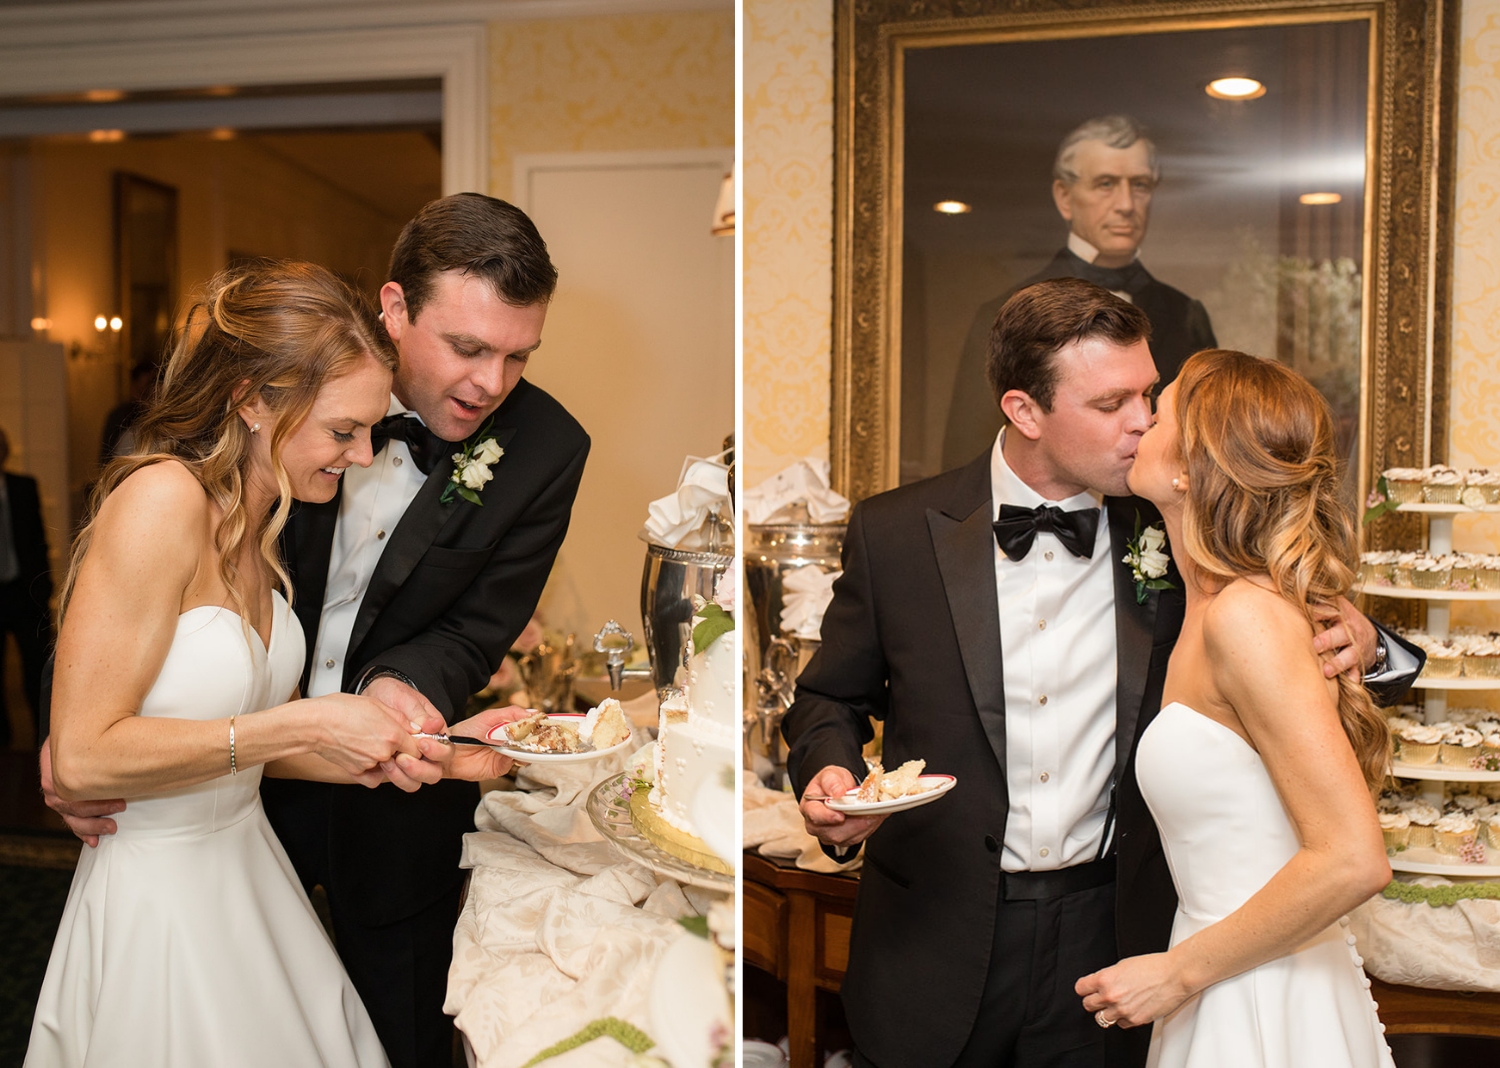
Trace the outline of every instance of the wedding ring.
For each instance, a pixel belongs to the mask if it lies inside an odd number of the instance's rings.
[[[1095,1014],[1095,1020],[1101,1028],[1108,1028],[1114,1025],[1116,1021],[1105,1016],[1103,1009]]]

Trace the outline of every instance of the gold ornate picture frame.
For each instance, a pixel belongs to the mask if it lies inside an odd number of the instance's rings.
[[[1364,205],[1358,471],[1350,471],[1362,496],[1373,473],[1390,466],[1420,465],[1445,459],[1458,2],[1454,0],[1306,0],[1277,3],[1212,0],[1184,3],[1150,3],[1115,0],[1085,5],[1059,0],[837,0],[835,20],[835,265],[831,458],[836,486],[856,501],[900,482],[902,151],[904,68],[908,52],[995,42],[1104,37],[1339,20],[1363,20],[1369,25],[1369,70]]]

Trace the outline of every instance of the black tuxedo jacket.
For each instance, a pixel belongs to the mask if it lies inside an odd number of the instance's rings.
[[[53,590],[43,518],[37,481],[32,477],[4,472],[11,533],[19,567],[17,578],[8,585],[11,592],[45,615],[48,611]]]
[[[871,738],[868,715],[883,719],[886,766],[921,757],[931,771],[955,774],[959,783],[943,801],[890,816],[867,842],[843,997],[855,1042],[879,1064],[950,1065],[972,1031],[990,962],[1008,804],[1003,666],[994,564],[989,453],[958,470],[870,498],[855,508],[848,527],[842,576],[823,622],[821,647],[799,678],[795,702],[784,720],[791,774],[799,796],[817,771],[835,763],[863,778],[862,744]],[[1137,604],[1131,570],[1120,560],[1134,531],[1159,519],[1152,505],[1133,497],[1105,500],[1113,556],[1118,656],[1116,760],[1119,935],[1122,955],[1166,947],[1176,901],[1154,824],[1134,782],[1133,757],[1140,734],[1159,708],[1167,661],[1181,626],[1184,604],[1180,581]]]
[[[979,308],[973,320],[961,354],[944,440],[943,467],[956,467],[993,442],[1001,427],[1001,416],[985,378],[990,331],[1001,307],[1017,290],[1040,281],[1062,277],[1080,277],[1116,289],[1102,271],[1064,248],[1040,271]],[[1183,363],[1196,352],[1217,344],[1206,309],[1199,301],[1158,280],[1137,263],[1131,271],[1123,289],[1149,318],[1153,330],[1149,344],[1160,378],[1158,392],[1175,378]]]
[[[454,467],[449,456],[439,461],[391,534],[369,583],[351,635],[343,673],[343,689],[350,690],[372,669],[390,669],[408,677],[451,723],[461,714],[470,695],[482,688],[534,611],[564,536],[590,444],[586,432],[553,397],[523,379],[497,410],[489,435],[505,450],[477,506],[456,495],[446,503],[440,500]],[[446,780],[408,795],[389,785],[370,790],[360,786],[333,787],[328,833],[332,879],[342,885],[341,898],[368,924],[383,924],[411,915],[460,881],[461,835],[473,829],[477,784]],[[299,506],[284,531],[284,550],[295,588],[295,609],[305,632],[309,661],[302,680],[305,692],[320,621],[339,502],[338,496],[328,504]],[[263,788],[270,797],[284,785],[269,779]],[[287,819],[284,806],[277,805],[277,819]]]

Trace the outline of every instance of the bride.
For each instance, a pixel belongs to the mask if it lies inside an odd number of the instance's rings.
[[[259,805],[261,774],[416,788],[439,773],[482,779],[503,773],[509,762],[488,750],[451,756],[433,742],[411,737],[415,724],[371,698],[345,694],[295,701],[306,643],[282,591],[289,588],[276,543],[294,500],[328,501],[350,464],[371,464],[370,427],[386,413],[396,356],[388,337],[368,306],[330,273],[313,265],[281,264],[242,269],[217,277],[167,366],[161,395],[140,423],[136,454],[114,461],[95,490],[93,515],[76,541],[63,593],[52,708],[52,776],[62,798],[125,797],[117,831],[81,856],[43,983],[25,1064],[36,1068],[87,1064],[372,1066],[387,1063],[373,1027]]]
[[[1163,708],[1139,742],[1136,775],[1158,826],[1180,900],[1168,952],[1129,958],[1078,981],[1076,989],[1101,1026],[1139,1027],[1156,1020],[1148,1065],[1163,1068],[1391,1066],[1392,1062],[1344,915],[1383,887],[1391,877],[1371,792],[1385,776],[1386,729],[1357,678],[1326,679],[1311,649],[1317,610],[1349,591],[1356,542],[1352,522],[1340,500],[1332,416],[1324,400],[1305,380],[1281,364],[1225,350],[1209,350],[1192,357],[1161,396],[1156,423],[1142,438],[1129,480],[1131,491],[1159,505],[1186,589],[1186,617],[1166,677]]]

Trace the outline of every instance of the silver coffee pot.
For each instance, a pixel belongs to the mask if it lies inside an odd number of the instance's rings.
[[[821,643],[814,635],[790,633],[781,623],[785,599],[784,579],[793,571],[811,565],[826,573],[839,570],[846,524],[817,524],[803,521],[747,526],[744,582],[754,624],[746,635],[746,654],[755,676],[754,704],[746,713],[746,742],[750,763],[773,788],[779,788],[785,776],[786,747],[780,736],[780,721],[792,701],[796,678]]]
[[[659,698],[663,699],[683,687],[695,596],[705,601],[713,599],[717,580],[735,561],[732,553],[677,550],[648,544],[641,586],[641,613],[654,684]]]

